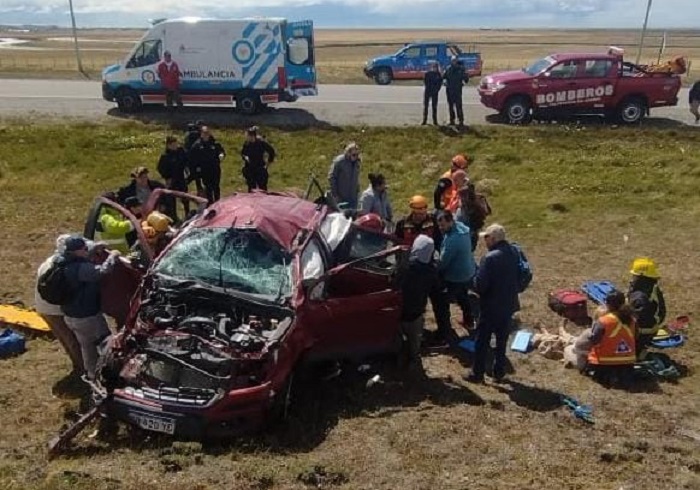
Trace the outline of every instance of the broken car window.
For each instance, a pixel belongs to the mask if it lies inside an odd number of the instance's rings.
[[[158,262],[154,270],[171,277],[196,280],[215,286],[231,288],[248,293],[282,298],[291,295],[291,258],[281,248],[265,238],[255,230],[215,228],[197,228],[186,232]]]

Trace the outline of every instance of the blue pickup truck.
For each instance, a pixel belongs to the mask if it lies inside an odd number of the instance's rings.
[[[464,66],[469,76],[481,76],[482,62],[480,53],[474,51],[464,52],[457,44],[448,42],[417,42],[407,44],[393,55],[381,56],[368,61],[364,68],[364,72],[367,77],[373,79],[380,85],[388,85],[394,80],[422,80],[426,71],[428,71],[433,62],[438,62],[443,71],[448,67],[452,56],[456,56]]]

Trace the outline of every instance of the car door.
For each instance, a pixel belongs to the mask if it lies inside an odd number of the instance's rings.
[[[609,58],[591,58],[582,61],[579,67],[577,78],[577,91],[576,95],[577,105],[583,111],[588,110],[598,112],[604,110],[606,106],[610,106],[610,100],[614,94],[614,81],[619,68],[619,63]]]
[[[114,268],[101,280],[101,304],[103,313],[113,318],[119,327],[124,325],[129,312],[131,300],[139,285],[145,271],[137,266],[127,257],[120,256]],[[106,207],[127,218],[132,223],[134,231],[134,245],[138,243],[150,262],[153,253],[141,229],[138,219],[121,206],[116,203],[104,198],[98,198],[89,212],[85,225],[84,236],[90,240],[94,240],[99,229],[99,218]],[[96,257],[96,261],[101,262],[106,258],[106,253],[101,257]]]
[[[419,76],[416,76],[416,79],[423,79],[426,72],[430,70],[434,62],[438,62],[442,68],[442,64],[440,58],[440,50],[441,46],[437,44],[428,44],[423,47],[421,69]]]
[[[150,195],[148,200],[143,207],[143,214],[145,218],[151,211],[159,211],[169,216],[173,221],[174,226],[178,227],[182,224],[203,211],[207,205],[207,200],[189,193],[167,189],[155,189]],[[185,212],[184,201],[188,202],[190,211],[189,216]]]
[[[421,57],[421,46],[409,46],[399,53],[399,54],[396,58],[396,66],[393,71],[393,75],[395,79],[402,80],[410,79],[415,77],[415,72],[420,69]]]
[[[308,287],[305,308],[314,340],[310,354],[311,358],[357,358],[373,354],[396,350],[400,344],[400,328],[401,296],[397,283],[393,280],[402,262],[403,248],[395,247],[375,255],[337,266],[321,277],[316,284]],[[377,263],[391,264],[380,268]],[[349,282],[356,286],[348,288]]]
[[[548,69],[533,80],[534,102],[534,108],[552,110],[566,108],[566,106],[573,106],[576,102],[575,98],[579,87],[579,81],[577,74],[579,67],[579,60],[563,60],[553,65]],[[573,94],[573,99],[569,100],[569,96]]]

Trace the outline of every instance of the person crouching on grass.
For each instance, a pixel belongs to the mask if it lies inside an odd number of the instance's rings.
[[[422,371],[422,366],[420,356],[421,338],[424,325],[424,315],[429,295],[436,286],[438,280],[437,269],[434,259],[434,241],[426,235],[418,235],[414,241],[410,253],[408,267],[401,282],[403,301],[401,316],[401,324],[402,332],[405,337],[410,371]]]

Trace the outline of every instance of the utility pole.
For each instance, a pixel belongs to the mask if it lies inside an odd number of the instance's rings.
[[[645,18],[644,23],[642,29],[638,53],[636,61],[636,64],[639,64],[641,59],[648,22],[650,11],[652,4],[652,0],[648,0]]]
[[[73,1],[69,0],[69,5],[72,25],[72,29],[74,41],[75,54],[76,58],[78,71],[86,77],[89,78],[85,72],[83,68],[79,49],[77,33],[76,25],[73,7]]]

